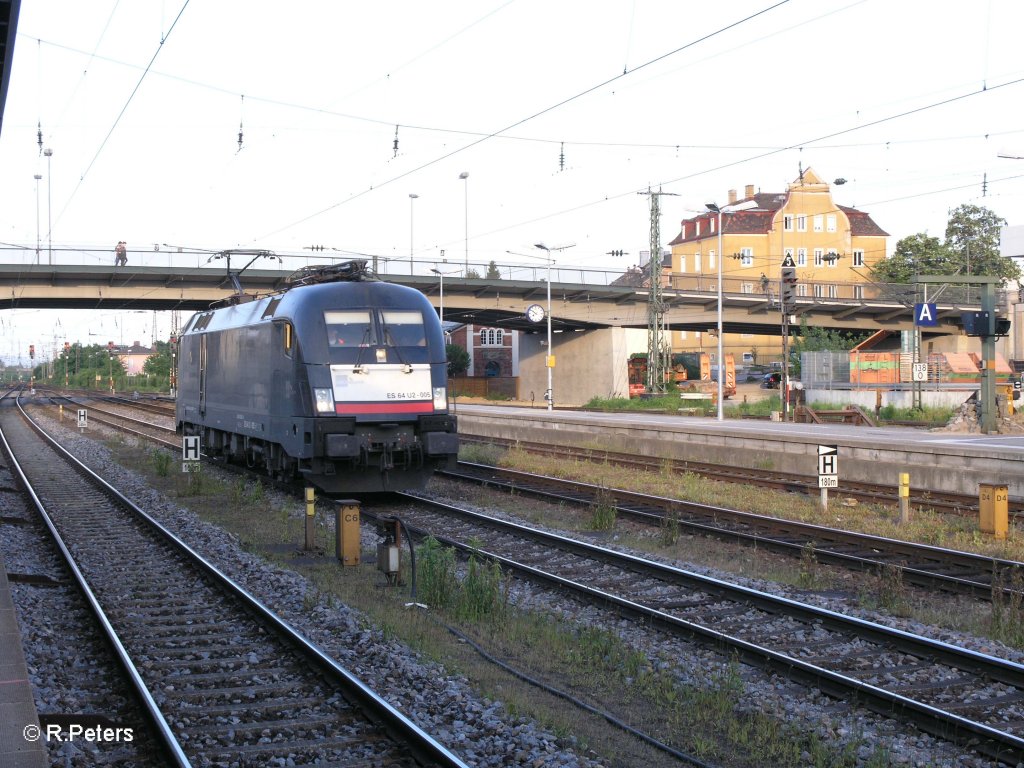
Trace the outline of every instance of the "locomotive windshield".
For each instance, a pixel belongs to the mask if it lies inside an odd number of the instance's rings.
[[[417,311],[384,310],[382,314],[385,343],[390,346],[403,347],[421,347],[426,346],[426,336],[422,314]]]
[[[366,347],[377,343],[374,327],[369,310],[350,310],[346,311],[325,311],[325,319],[329,344],[332,347]]]

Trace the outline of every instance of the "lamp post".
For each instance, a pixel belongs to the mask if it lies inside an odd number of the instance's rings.
[[[722,229],[723,213],[731,213],[756,207],[757,203],[751,199],[733,205],[719,206],[714,203],[707,203],[706,208],[710,211],[717,214],[718,250],[716,259],[717,275],[717,350],[716,361],[718,370],[717,381],[717,421],[724,421],[724,374],[725,370],[723,352],[723,299],[722,276],[722,259],[723,237]]]
[[[574,244],[557,247],[549,247],[542,243],[538,243],[534,246],[546,252],[547,256],[547,336],[547,347],[548,353],[546,358],[547,374],[547,390],[546,395],[548,411],[552,411],[554,399],[553,390],[553,370],[555,363],[555,358],[553,354],[552,322],[551,311],[551,277],[552,251],[558,251],[573,247]]]
[[[409,193],[410,203],[410,275],[414,273],[413,258],[414,249],[413,246],[413,236],[414,230],[413,209],[414,201],[420,196],[415,193]]]
[[[436,268],[431,268],[431,272],[439,276],[439,320],[443,328],[444,319],[443,314],[443,279],[446,274],[456,274],[455,270],[447,273],[441,271]]]
[[[465,256],[465,268],[466,272],[465,276],[468,277],[468,181],[469,173],[465,171],[460,174],[458,178],[464,181],[464,234]]]
[[[36,173],[34,175],[36,191],[36,203],[37,225],[36,263],[39,264],[40,254],[40,217],[39,194],[39,182],[42,178],[42,174]]]
[[[44,153],[47,159],[48,173],[48,242],[48,263],[52,265],[52,185],[51,162],[53,151],[51,148],[45,148]]]

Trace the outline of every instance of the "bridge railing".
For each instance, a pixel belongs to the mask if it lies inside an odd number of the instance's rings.
[[[494,268],[499,280],[545,282],[549,267],[543,258],[526,263],[506,260],[482,262],[440,261],[436,259],[380,256],[376,261],[380,275],[400,278],[407,275],[436,277],[432,270],[440,270],[447,279],[483,278]],[[924,299],[913,285],[828,279],[827,269],[819,269],[803,276],[794,287],[797,299],[831,301],[888,301],[909,306]],[[8,263],[45,266],[114,266],[114,247],[80,246],[63,244],[51,247],[44,243],[39,248],[5,245],[0,260]],[[139,266],[226,271],[226,261],[215,251],[165,244],[140,247],[127,246],[128,268]],[[613,286],[644,291],[649,287],[649,273],[638,266],[610,269],[554,262],[550,270],[552,284]],[[258,258],[249,269],[280,269],[291,271],[310,266],[336,263],[361,258],[372,261],[373,255],[326,251],[276,252],[273,258]],[[728,295],[761,295],[772,301],[778,299],[778,277],[724,276],[721,290]],[[717,275],[667,272],[662,275],[663,288],[671,291],[717,293]],[[946,285],[942,286],[929,285],[928,299],[946,304],[979,304],[980,288],[976,286]],[[242,269],[250,259],[234,253],[231,264],[233,270]]]

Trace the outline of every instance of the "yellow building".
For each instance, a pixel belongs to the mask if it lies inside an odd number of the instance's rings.
[[[723,293],[762,293],[777,303],[781,265],[790,258],[797,271],[796,297],[864,299],[871,267],[886,256],[886,233],[865,212],[834,203],[830,185],[808,167],[783,193],[755,192],[753,185],[747,185],[742,199],[731,189],[723,206],[749,204],[752,208],[721,213],[722,232],[718,233],[719,214],[709,211],[682,221],[680,232],[671,243],[671,266],[665,279],[667,288],[716,291],[720,265]],[[781,359],[781,337],[728,334],[723,339],[723,352],[734,354],[737,364],[753,362],[751,353],[758,363]],[[671,344],[674,351],[714,351],[716,340],[698,332],[673,332]],[[724,256],[719,266],[719,249]]]

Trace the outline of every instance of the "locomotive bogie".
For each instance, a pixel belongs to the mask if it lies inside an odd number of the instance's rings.
[[[411,289],[378,281],[336,282],[296,287],[280,295],[197,314],[184,328],[179,355],[177,421],[182,434],[200,434],[207,453],[261,468],[278,477],[301,477],[327,492],[351,494],[422,487],[435,469],[453,465],[458,449],[455,417],[448,412],[446,361],[440,323],[425,296]]]

